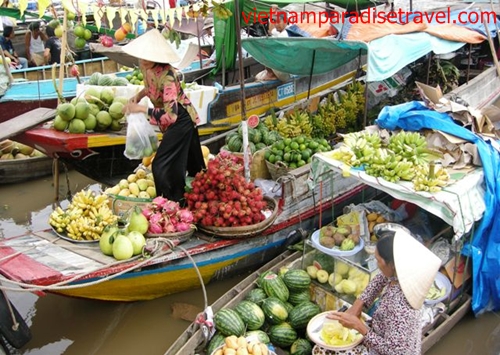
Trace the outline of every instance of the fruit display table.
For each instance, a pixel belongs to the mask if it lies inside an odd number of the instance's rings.
[[[485,210],[483,179],[483,171],[480,167],[465,173],[461,172],[456,174],[451,173],[451,183],[436,193],[415,191],[411,182],[401,182],[393,183],[381,178],[372,177],[359,169],[352,168],[330,157],[328,152],[315,154],[312,159],[311,170],[311,183],[315,184],[320,181],[322,174],[330,170],[341,171],[344,176],[353,177],[368,185],[384,192],[397,199],[411,202],[440,218],[453,227],[457,239],[470,230],[475,222],[481,219]]]

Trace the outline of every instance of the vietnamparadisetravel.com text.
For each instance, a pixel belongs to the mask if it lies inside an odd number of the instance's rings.
[[[390,11],[373,10],[369,8],[358,13],[354,11],[350,12],[322,11],[317,12],[311,11],[288,11],[276,10],[270,7],[269,11],[259,12],[254,7],[254,11],[246,12],[242,11],[241,17],[246,24],[250,24],[258,22],[263,24],[269,22],[273,24],[277,23],[278,19],[282,20],[291,25],[301,23],[318,23],[320,27],[327,24],[342,24],[348,21],[352,24],[359,23],[367,24],[372,23],[379,23],[404,24],[412,22],[415,23],[429,23],[444,24],[451,23],[456,24],[496,23],[496,13],[493,11],[460,11],[456,16],[452,16],[450,9],[432,12],[414,11],[405,11],[401,9]]]

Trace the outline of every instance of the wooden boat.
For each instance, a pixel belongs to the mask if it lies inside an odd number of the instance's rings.
[[[4,184],[15,183],[37,178],[51,175],[53,170],[53,158],[45,156],[41,156],[37,157],[34,157],[22,159],[0,160],[0,184]]]
[[[60,158],[72,165],[75,169],[97,181],[112,185],[120,178],[128,174],[137,166],[138,162],[129,160],[123,155],[126,137],[126,127],[122,131],[79,134],[72,134],[56,131],[49,126],[39,126],[26,130],[15,139],[27,145],[35,145],[47,155]],[[278,81],[246,84],[247,114],[262,114],[270,109],[281,108],[307,98],[309,85],[309,77],[297,77],[284,84]],[[208,106],[207,123],[199,127],[200,134],[205,137],[218,132],[227,131],[235,126],[240,120],[240,85],[221,89],[215,98]],[[312,88],[308,95],[326,95],[329,91],[337,88],[355,75],[356,62],[352,62],[322,76],[313,77]],[[207,146],[213,151],[217,151],[223,144],[221,140],[222,136],[212,138],[202,139]]]
[[[318,215],[322,216],[322,223],[330,222],[333,214],[327,213],[334,204],[336,209],[357,200],[362,187],[355,181],[341,178],[340,174],[327,174],[324,188],[306,189],[309,170],[306,166],[294,171],[290,177],[282,182],[282,195],[278,200],[279,212],[272,225],[256,237],[243,239],[221,239],[197,231],[190,240],[166,250],[162,249],[150,258],[117,263],[115,259],[102,254],[97,243],[76,244],[60,237],[51,230],[34,232],[1,241],[0,256],[0,271],[4,285],[11,281],[21,282],[22,286],[33,291],[45,291],[75,297],[115,301],[130,301],[151,299],[201,286],[197,272],[205,283],[254,269],[278,255],[288,246],[303,238],[303,230],[311,229],[319,222]],[[67,287],[61,285],[66,281]]]
[[[271,270],[277,273],[283,267],[291,269],[296,268],[302,268],[304,261],[309,256],[301,251],[295,251],[287,250],[277,257],[254,272],[232,288],[211,305],[211,310],[215,313],[222,308],[233,308],[246,297],[249,292],[256,287],[256,283],[260,275],[266,271]],[[470,308],[471,297],[464,293],[449,303],[447,312],[439,314],[434,320],[423,329],[422,349],[422,353],[426,352],[446,334],[451,330],[456,323],[466,315]],[[210,355],[203,352],[204,345],[208,343],[205,332],[200,328],[200,324],[193,322],[188,327],[166,351],[164,355],[176,355],[180,354],[187,355],[201,354]],[[346,302],[342,299],[329,288],[314,281],[310,287],[311,300],[321,306],[323,311],[326,311],[325,304],[338,305],[337,309]]]

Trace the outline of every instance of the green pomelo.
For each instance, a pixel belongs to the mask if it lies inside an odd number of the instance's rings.
[[[75,26],[74,31],[75,36],[80,38],[84,38],[85,32],[85,28],[83,26],[77,25],[79,26]]]
[[[59,26],[54,29],[54,33],[56,37],[61,38],[63,34],[63,26]]]
[[[68,126],[68,121],[63,120],[59,115],[57,115],[54,120],[53,124],[54,128],[55,129],[59,131],[65,131]]]
[[[89,104],[89,114],[91,114],[95,116],[100,112],[100,109],[98,105],[96,104],[91,104],[93,103]]]
[[[100,96],[101,101],[102,101],[108,105],[109,105],[113,102],[114,98],[114,93],[112,89],[106,88],[101,91]]]
[[[78,98],[77,97],[73,97],[75,98],[71,99],[70,103],[73,105],[77,105],[76,104],[78,100]]]
[[[85,29],[84,31],[84,35],[83,38],[88,41],[89,40],[92,38],[92,33],[89,29]]]
[[[115,120],[112,120],[110,127],[111,130],[116,131],[120,131],[122,128],[124,124],[119,121],[114,119]]]
[[[110,126],[113,120],[109,113],[105,111],[100,111],[96,116],[97,121],[97,125],[101,127],[100,128],[104,127],[104,129],[105,129]]]
[[[119,96],[114,98],[113,103],[114,103],[118,102],[123,104],[124,105],[128,104],[129,99],[128,99],[125,97]]]
[[[61,24],[58,19],[55,19],[51,20],[48,24],[48,26],[52,27],[54,29],[60,26]]]
[[[83,38],[79,38],[79,37],[75,39],[75,47],[78,49],[82,49],[84,48],[86,44],[86,40]]]
[[[86,98],[89,103],[96,103],[99,98],[100,100],[100,91],[95,88],[90,88],[86,90],[85,93]]]
[[[113,102],[109,108],[108,113],[109,111],[109,113],[113,119],[120,119],[124,116],[123,112],[124,106],[125,105],[119,102]]]
[[[88,116],[90,112],[90,108],[88,103],[84,102],[78,102],[75,106],[75,117],[82,120],[85,120]]]
[[[87,131],[89,131],[94,130],[97,124],[97,120],[95,116],[92,114],[88,114],[87,118],[84,121],[85,127]]]
[[[74,118],[76,119],[71,120],[69,124],[69,128],[68,128],[70,133],[85,133],[85,129],[86,127],[84,121],[80,119]]]
[[[57,106],[57,113],[61,118],[62,119],[66,121],[69,121],[74,118],[75,114],[75,106],[74,106],[70,103],[64,103]]]

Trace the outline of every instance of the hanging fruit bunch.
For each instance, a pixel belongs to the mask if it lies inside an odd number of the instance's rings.
[[[78,49],[83,49],[85,46],[88,40],[92,39],[92,33],[91,31],[80,24],[79,24],[74,27],[73,32],[76,37],[75,42],[75,47]]]
[[[223,2],[212,1],[212,5],[213,5],[212,11],[216,17],[222,20],[227,20],[230,16],[234,15],[233,14],[226,6]]]
[[[162,33],[165,39],[167,39],[171,43],[175,43],[177,49],[178,49],[181,43],[181,37],[179,33],[179,32],[172,28],[168,28],[166,26]]]
[[[198,173],[191,184],[191,191],[185,194],[189,209],[193,212],[194,222],[207,226],[226,227],[245,226],[258,223],[266,219],[261,211],[267,206],[261,190],[255,187],[253,182],[247,182],[243,175],[243,167],[241,163],[241,159],[227,152],[220,152],[213,160],[209,160],[207,170]]]

